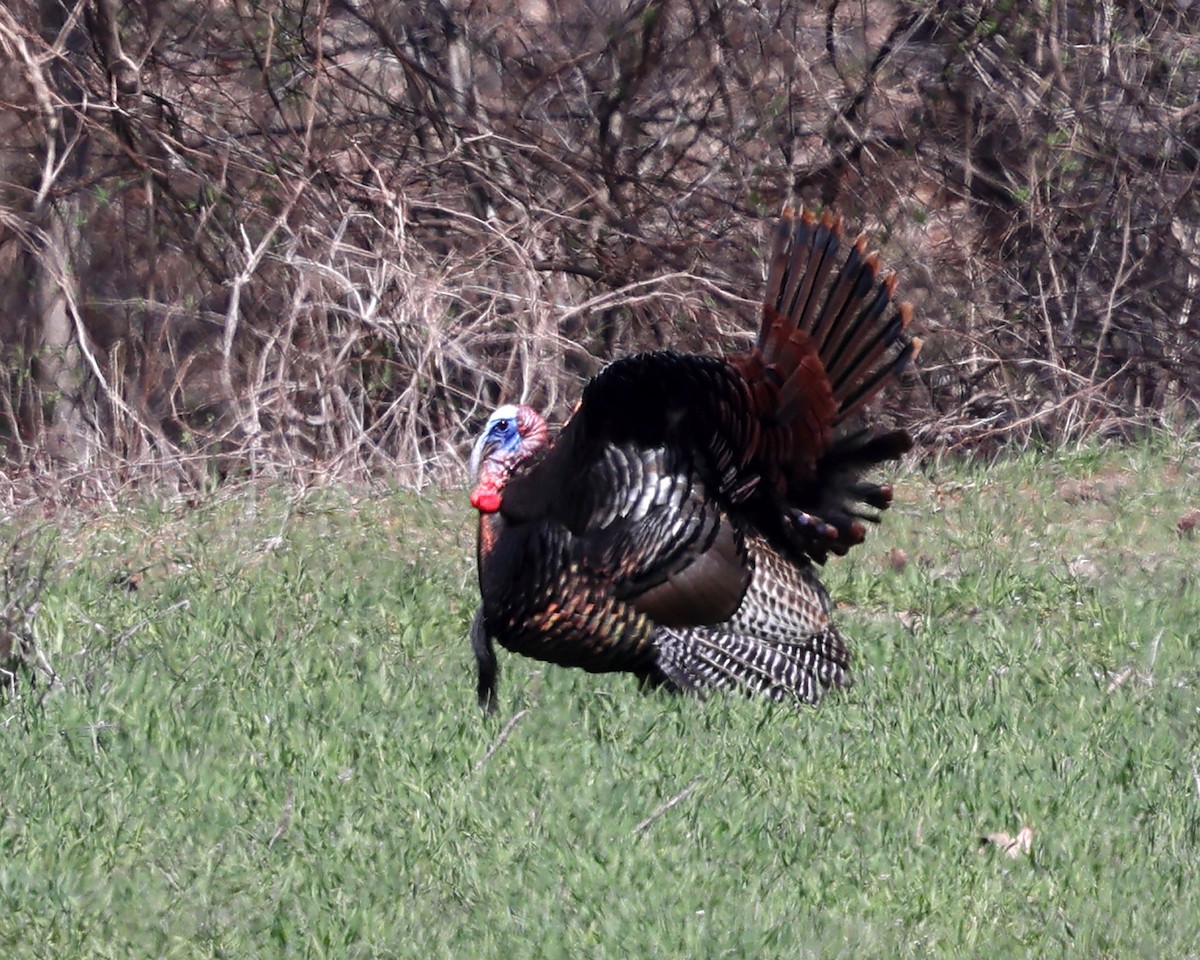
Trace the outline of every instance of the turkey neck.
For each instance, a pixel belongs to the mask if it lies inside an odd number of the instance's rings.
[[[477,535],[477,570],[484,598],[496,595],[496,590],[503,590],[507,584],[507,576],[499,576],[502,566],[512,566],[502,562],[508,558],[502,555],[511,553],[511,548],[498,552],[497,548],[505,539],[503,535],[508,525],[501,514],[497,513],[480,514]]]
[[[540,524],[512,522],[500,512],[480,515],[477,546],[477,566],[486,616],[490,619],[511,606],[513,598],[522,596],[521,586],[536,583],[542,567],[548,564],[553,568],[553,549],[540,534]]]

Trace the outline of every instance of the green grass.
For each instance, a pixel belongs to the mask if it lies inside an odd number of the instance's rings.
[[[503,654],[500,714],[486,719],[476,710],[466,629],[474,604],[471,521],[462,494],[420,497],[392,491],[240,491],[189,508],[146,504],[61,522],[59,574],[39,617],[39,642],[66,688],[43,698],[35,690],[0,706],[0,953],[3,957],[656,957],[1196,956],[1200,937],[1200,658],[1195,649],[1200,541],[1177,537],[1174,523],[1200,499],[1194,448],[1164,445],[1024,458],[993,467],[934,465],[901,476],[899,502],[877,536],[826,572],[858,659],[857,686],[814,711],[741,700],[639,696],[630,678],[561,670]],[[1032,827],[1032,854],[1011,859],[979,837]],[[121,589],[112,576],[145,568],[138,591]]]

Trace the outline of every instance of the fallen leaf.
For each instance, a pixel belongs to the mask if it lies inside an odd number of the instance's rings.
[[[990,834],[980,839],[980,850],[992,846],[1002,850],[1006,856],[1012,859],[1016,859],[1023,855],[1031,854],[1033,832],[1031,827],[1026,823],[1014,837],[1002,832]]]
[[[906,552],[902,549],[894,546],[886,555],[888,563],[893,571],[900,572],[906,568],[908,561]]]
[[[1134,670],[1132,666],[1126,666],[1115,674],[1107,689],[1107,693],[1112,694],[1117,690],[1134,674]]]
[[[1073,577],[1080,578],[1093,578],[1099,576],[1099,571],[1096,564],[1091,558],[1081,555],[1068,562],[1067,567],[1068,571]]]
[[[1109,503],[1133,481],[1132,475],[1125,473],[1118,473],[1091,480],[1066,480],[1057,487],[1058,496],[1067,503],[1074,504],[1090,501],[1098,501],[1102,503]]]
[[[1179,537],[1184,538],[1190,538],[1195,536],[1196,527],[1200,526],[1200,509],[1193,508],[1184,513],[1176,525],[1176,532]]]
[[[1059,498],[1068,503],[1075,504],[1097,498],[1096,487],[1093,483],[1086,481],[1069,480],[1059,485],[1057,491]]]

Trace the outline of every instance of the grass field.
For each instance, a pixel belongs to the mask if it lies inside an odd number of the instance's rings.
[[[471,519],[462,493],[421,497],[388,489],[225,492],[193,507],[148,502],[56,520],[58,565],[37,622],[39,647],[64,680],[56,694],[27,689],[0,707],[0,957],[73,957],[860,957],[988,956],[1177,957],[1200,956],[1200,656],[1196,648],[1200,540],[1176,534],[1177,521],[1200,502],[1196,447],[1168,444],[1038,456],[986,468],[936,464],[901,473],[899,503],[877,536],[826,574],[857,656],[857,686],[813,711],[724,698],[701,701],[637,694],[631,678],[561,670],[502,654],[501,711],[486,719],[475,708],[467,626],[474,604]],[[1031,828],[1030,852],[981,843],[981,838]],[[141,576],[137,591],[119,585],[126,572]]]

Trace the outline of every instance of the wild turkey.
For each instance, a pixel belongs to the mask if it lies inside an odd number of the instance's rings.
[[[477,562],[482,601],[470,633],[479,668],[478,697],[485,709],[495,706],[497,668],[493,639],[516,653],[593,672],[628,671],[649,686],[687,692],[737,688],[777,699],[816,704],[828,688],[849,685],[850,653],[830,618],[830,601],[813,567],[864,540],[863,520],[876,521],[892,500],[892,488],[862,479],[865,469],[898,457],[912,445],[907,432],[850,429],[850,420],[909,363],[921,345],[906,334],[913,309],[906,303],[890,311],[895,275],[879,278],[878,259],[860,236],[836,271],[843,231],[840,219],[785,210],[775,229],[760,331],[754,350],[726,358],[661,351],[629,356],[608,364],[587,386],[572,417],[553,439],[542,416],[526,405],[504,405],[492,413],[471,457],[472,504],[479,512]]]

